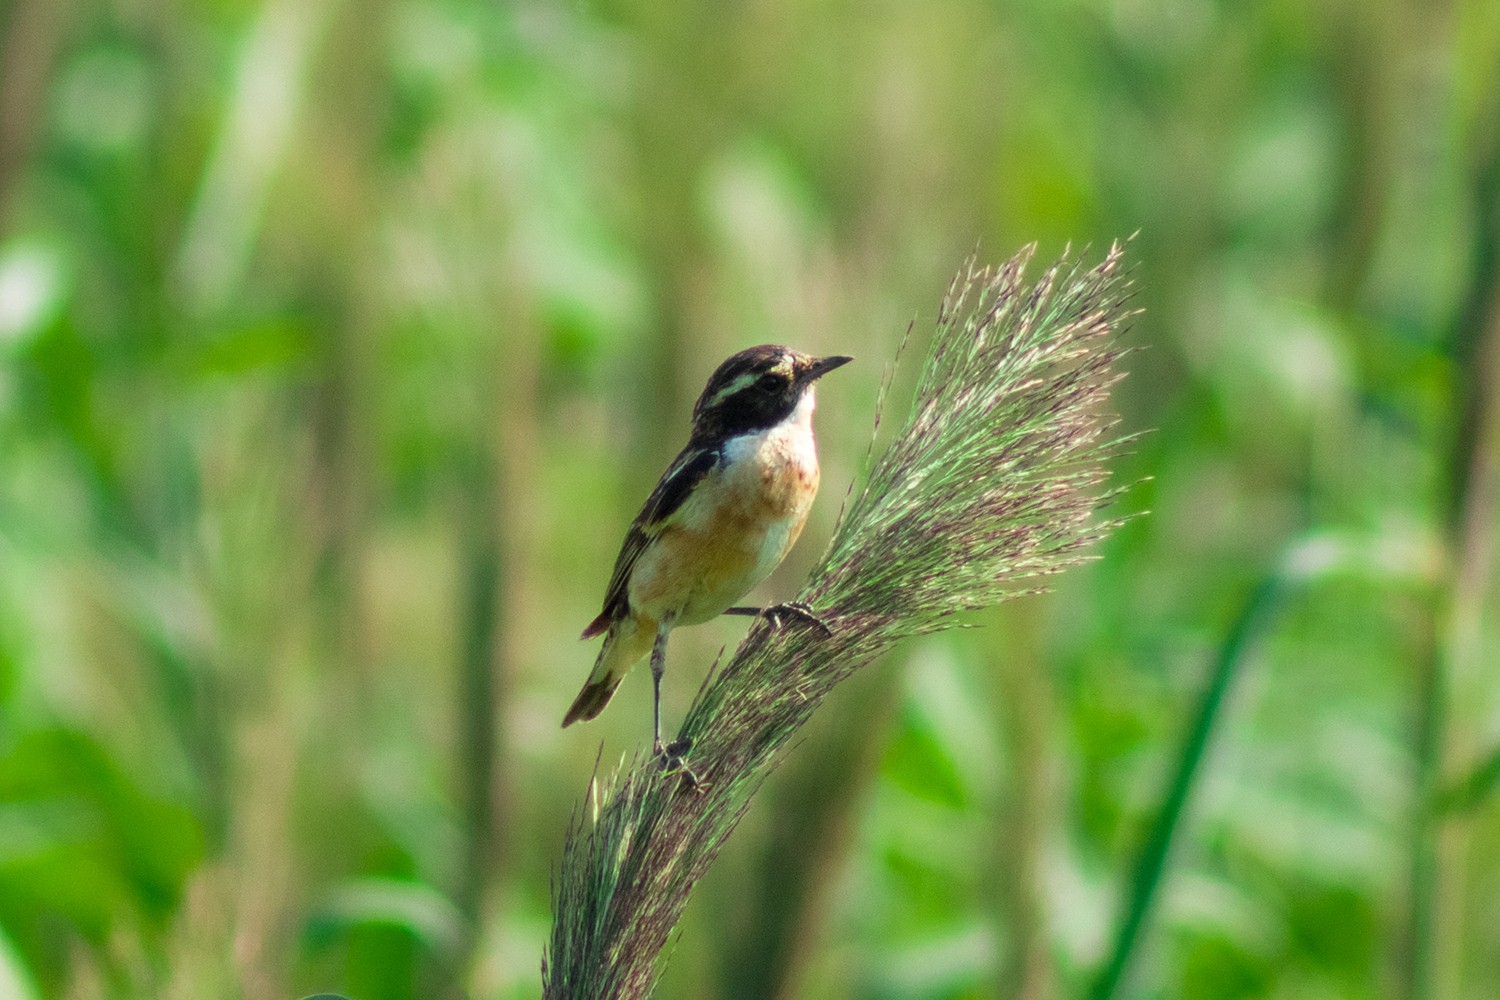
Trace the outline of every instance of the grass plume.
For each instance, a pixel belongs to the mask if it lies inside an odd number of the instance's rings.
[[[1086,549],[1115,526],[1095,513],[1113,494],[1103,487],[1115,420],[1104,409],[1120,355],[1115,336],[1129,313],[1119,245],[1089,269],[1065,256],[1030,285],[1023,278],[1033,247],[995,268],[966,265],[945,296],[908,420],[876,462],[799,597],[833,628],[830,637],[792,623],[780,629],[758,620],[727,664],[705,683],[680,732],[694,741],[690,763],[703,785],[694,791],[644,757],[594,791],[600,800],[591,824],[577,823],[570,832],[554,887],[554,926],[544,965],[544,997],[556,999],[647,997],[658,976],[658,958],[693,889],[734,829],[757,788],[834,685],[903,639],[948,628],[958,614],[1042,588],[1043,578],[1085,558]]]

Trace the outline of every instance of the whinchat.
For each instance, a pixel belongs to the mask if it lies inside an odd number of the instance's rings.
[[[608,585],[601,613],[583,630],[582,637],[606,636],[592,673],[563,719],[563,726],[595,717],[606,706],[628,669],[650,653],[653,679],[653,750],[665,766],[680,762],[687,740],[663,748],[661,736],[660,690],[669,631],[675,626],[700,624],[725,613],[797,617],[826,629],[810,610],[796,604],[764,609],[732,606],[773,571],[800,535],[819,485],[820,474],[812,425],[816,383],[823,375],[853,360],[845,356],[812,357],[783,346],[762,345],[736,353],[717,368],[694,406],[689,443],[666,470],[627,532]]]

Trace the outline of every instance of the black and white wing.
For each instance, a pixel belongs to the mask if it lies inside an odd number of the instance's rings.
[[[607,631],[611,624],[627,613],[629,579],[633,568],[642,553],[697,486],[722,461],[719,450],[689,444],[677,457],[663,475],[629,528],[616,561],[603,603],[603,610],[583,631],[582,638],[589,638]]]

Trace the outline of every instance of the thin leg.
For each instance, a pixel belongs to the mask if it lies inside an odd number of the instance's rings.
[[[832,636],[832,629],[805,604],[801,602],[789,602],[761,608],[749,607],[729,607],[722,614],[744,616],[764,616],[778,629],[783,625],[783,618],[796,618],[819,630],[825,637]]]
[[[665,658],[668,634],[670,629],[669,623],[663,622],[659,627],[654,641],[650,659],[653,682],[654,697],[653,702],[653,728],[654,734],[653,753],[658,756],[662,756],[663,746],[661,738],[661,683],[665,670]]]
[[[662,772],[680,772],[687,787],[701,792],[704,787],[695,774],[685,763],[684,756],[693,744],[690,738],[683,738],[666,745],[662,743],[661,726],[661,682],[664,675],[667,640],[672,621],[668,618],[660,622],[650,658],[653,681],[653,755],[659,760]]]

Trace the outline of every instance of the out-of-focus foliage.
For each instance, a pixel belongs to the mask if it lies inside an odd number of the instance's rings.
[[[548,876],[596,762],[637,750],[649,730],[649,683],[632,679],[599,722],[563,733],[556,724],[593,657],[575,635],[595,612],[622,529],[684,436],[693,394],[730,351],[767,340],[860,358],[823,387],[818,421],[826,490],[800,548],[759,597],[789,595],[812,562],[865,455],[881,371],[914,314],[930,319],[950,275],[977,242],[992,261],[1035,239],[1042,255],[1135,233],[1139,352],[1117,399],[1127,431],[1154,429],[1116,468],[1133,520],[1055,592],[976,619],[983,629],[919,643],[839,689],[699,890],[661,983],[661,997],[1046,998],[1097,992],[1129,914],[1142,917],[1117,997],[1491,997],[1500,986],[1500,696],[1494,549],[1500,295],[1500,6],[1166,2],[608,4],[294,0],[200,4],[9,0],[0,6],[0,993],[40,997],[535,996],[548,920]],[[746,627],[729,619],[674,635],[667,707],[678,718],[715,653]],[[1136,872],[1183,771],[1191,778],[1153,894]],[[1229,662],[1222,700],[1204,699],[1212,669]]]

